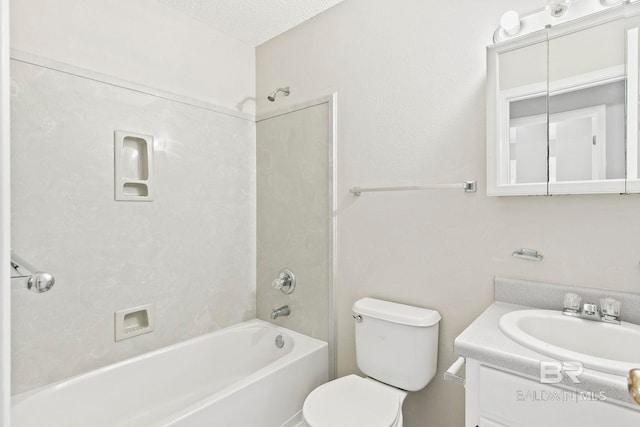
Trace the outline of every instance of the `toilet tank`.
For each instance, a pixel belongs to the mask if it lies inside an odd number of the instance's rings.
[[[416,391],[425,387],[435,375],[437,368],[438,334],[440,315],[437,311],[370,298],[364,298],[354,302],[353,311],[356,318],[355,328],[357,363],[360,370],[368,376],[382,382],[404,390]]]

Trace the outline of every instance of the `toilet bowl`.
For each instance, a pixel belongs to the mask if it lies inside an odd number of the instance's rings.
[[[441,318],[437,311],[369,298],[364,298],[355,302],[353,308],[355,326],[357,365],[367,377],[348,375],[321,385],[308,395],[303,406],[303,422],[308,427],[403,427],[402,405],[409,391],[417,391],[425,387],[435,375],[437,364],[438,325]]]
[[[315,389],[305,400],[303,408],[303,421],[307,427],[403,427],[402,405],[407,393],[369,378],[363,378],[356,375],[349,375],[327,383]]]

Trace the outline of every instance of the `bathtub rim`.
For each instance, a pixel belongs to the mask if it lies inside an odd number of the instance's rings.
[[[202,400],[207,400],[212,396],[221,395],[224,390],[236,390],[246,385],[249,379],[257,378],[267,370],[272,370],[274,366],[284,366],[296,360],[293,355],[302,357],[329,345],[326,342],[260,319],[255,318],[232,325],[185,340],[116,362],[82,373],[20,393],[11,396],[11,404],[12,408],[33,396],[46,390],[59,388],[70,385],[78,381],[105,373],[123,366],[135,363],[186,346],[210,339],[215,336],[229,333],[237,329],[248,329],[257,327],[270,328],[282,331],[293,339],[293,347],[290,352],[266,366],[261,368],[239,381]],[[184,407],[187,409],[204,401],[199,401]]]

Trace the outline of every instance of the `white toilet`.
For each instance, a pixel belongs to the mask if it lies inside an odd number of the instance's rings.
[[[355,302],[353,309],[356,326],[355,332],[358,368],[369,377],[365,378],[355,375],[349,375],[321,385],[308,395],[303,406],[303,420],[307,427],[403,427],[402,406],[408,391],[417,391],[425,387],[435,375],[437,367],[438,326],[441,316],[437,311],[369,298],[364,298]]]

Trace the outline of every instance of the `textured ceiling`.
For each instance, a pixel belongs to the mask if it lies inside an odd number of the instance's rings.
[[[157,1],[207,24],[217,30],[251,45],[256,46],[280,34],[338,3],[344,0],[157,0]]]

